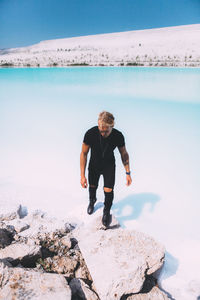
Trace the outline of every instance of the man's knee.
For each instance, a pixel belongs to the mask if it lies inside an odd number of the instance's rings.
[[[104,192],[109,193],[111,193],[113,189],[111,188],[104,187]]]

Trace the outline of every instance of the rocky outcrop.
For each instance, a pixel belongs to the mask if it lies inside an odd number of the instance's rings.
[[[106,231],[102,226],[100,218],[96,218],[93,223],[75,228],[75,225],[49,217],[41,211],[36,211],[31,214],[22,214],[12,211],[5,216],[1,213],[0,231],[0,299],[10,300],[29,299],[40,299],[105,300],[123,299],[136,300],[164,300],[168,299],[166,295],[162,293],[156,285],[156,281],[151,274],[162,266],[164,258],[164,247],[148,236],[140,232],[123,230],[114,218],[112,223]],[[151,283],[149,288],[149,279]]]
[[[0,231],[1,242],[0,245],[0,299],[10,300],[33,299],[46,299],[50,300],[59,299],[99,299],[95,291],[91,277],[78,246],[77,242],[72,233],[74,226],[64,221],[59,221],[54,218],[50,218],[41,211],[36,211],[22,218],[16,213],[6,213],[6,218],[1,214]]]
[[[88,226],[77,228],[74,233],[78,241],[80,249],[83,255],[92,277],[96,288],[100,298],[105,300],[116,299],[120,300],[123,295],[140,293],[147,275],[152,274],[162,266],[164,259],[164,255],[165,251],[164,247],[149,236],[139,232],[122,229],[114,218],[110,228],[105,231],[101,224],[101,219],[99,216],[93,223]]]

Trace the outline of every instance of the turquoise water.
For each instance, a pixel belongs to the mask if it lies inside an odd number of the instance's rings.
[[[64,191],[69,195],[74,195],[74,199],[81,199],[83,193],[79,185],[79,157],[83,135],[89,127],[96,125],[98,113],[103,110],[111,111],[116,116],[116,127],[125,134],[127,148],[129,153],[133,172],[134,185],[128,191],[124,186],[124,169],[116,152],[118,167],[116,185],[116,201],[122,199],[128,194],[150,192],[156,194],[161,200],[156,207],[162,216],[163,211],[172,210],[175,218],[181,202],[181,209],[187,213],[189,219],[193,219],[193,224],[185,229],[191,235],[199,207],[200,157],[200,69],[141,68],[127,68],[74,68],[0,69],[0,135],[1,139],[0,156],[0,182],[8,182],[52,190]],[[181,230],[185,217],[184,213],[179,216],[181,221],[177,230]],[[162,208],[161,202],[168,205]],[[84,193],[84,200],[88,195]]]

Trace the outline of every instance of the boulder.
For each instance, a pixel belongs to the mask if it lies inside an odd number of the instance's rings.
[[[1,208],[0,217],[0,221],[7,221],[15,219],[20,217],[19,214],[21,206],[19,205],[12,205],[8,206],[3,206],[5,207]]]
[[[29,228],[31,226],[20,219],[15,219],[13,220],[12,220],[8,222],[7,221],[7,225],[8,225],[12,226],[15,231],[16,232],[18,233],[23,231]]]
[[[19,263],[27,267],[34,267],[35,265],[36,260],[41,257],[41,250],[39,246],[30,246],[25,244],[21,244],[15,243],[10,245],[5,248],[0,250],[0,259],[5,259],[10,262],[13,266],[17,266]]]
[[[141,293],[133,295],[127,297],[127,296],[121,299],[122,300],[153,300],[169,300],[168,296],[161,291],[158,287],[154,286],[148,293]]]
[[[141,290],[147,274],[152,274],[161,267],[164,261],[165,251],[164,247],[153,239],[153,238],[143,233],[132,230],[121,229],[114,216],[112,219],[112,223],[106,231],[101,222],[101,217],[97,217],[94,221],[87,225],[75,229],[74,234],[78,241],[80,249],[87,265],[94,283],[95,288],[100,298],[104,300],[111,300],[120,299],[124,294],[139,293]]]
[[[29,238],[27,239],[34,239],[40,239],[45,239],[47,234],[50,238],[54,238],[57,234],[61,238],[74,229],[74,226],[68,223],[67,224],[65,220],[59,220],[53,217],[50,217],[43,212],[41,211],[34,211],[33,213],[28,215],[23,218],[23,222],[27,224],[29,228],[21,232],[17,235],[23,239]]]
[[[61,275],[44,273],[37,272],[33,270],[28,271],[22,268],[10,268],[6,266],[1,262],[0,265],[0,299],[13,300],[29,299],[30,300],[61,300],[65,299],[67,300],[71,300],[71,290],[65,278]]]
[[[152,275],[146,276],[146,279],[143,285],[143,286],[142,290],[138,293],[137,294],[133,294],[125,295],[121,297],[121,300],[169,300],[168,296],[159,289],[157,285],[157,279],[154,277],[155,273]]]

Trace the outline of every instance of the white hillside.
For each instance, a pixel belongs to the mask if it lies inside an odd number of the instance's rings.
[[[56,66],[87,65],[96,66],[103,65],[107,66],[114,65],[131,65],[154,66],[195,66],[200,67],[200,24],[192,25],[163,28],[123,32],[119,33],[104,34],[78,37],[61,39],[43,41],[37,44],[28,47],[0,50],[0,66]]]

